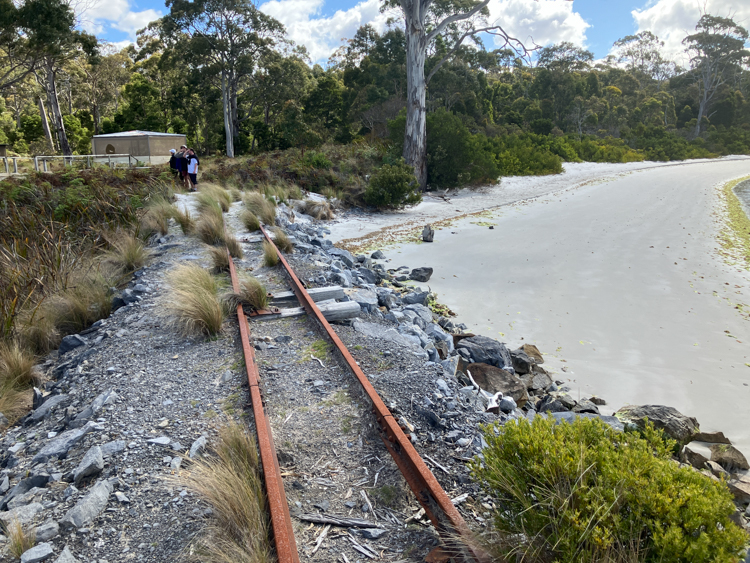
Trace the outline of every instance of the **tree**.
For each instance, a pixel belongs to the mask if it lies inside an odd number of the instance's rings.
[[[634,35],[629,35],[616,41],[613,45],[618,53],[617,61],[625,64],[629,70],[638,72],[660,82],[673,76],[678,70],[675,63],[662,57],[661,52],[665,44],[656,35],[649,31],[644,31]]]
[[[195,66],[205,65],[209,71],[219,75],[222,101],[227,156],[234,157],[235,140],[239,137],[238,99],[241,93],[244,78],[251,75],[259,57],[271,48],[283,36],[284,28],[280,22],[258,10],[255,4],[250,0],[167,0],[170,12],[161,22],[164,38],[172,44],[182,43]]]
[[[386,6],[400,6],[404,16],[406,43],[407,98],[406,103],[407,112],[403,153],[405,161],[414,168],[416,178],[422,191],[427,187],[426,104],[426,88],[430,80],[442,65],[458,51],[465,40],[470,39],[481,45],[477,36],[482,33],[492,34],[501,38],[505,45],[511,47],[519,53],[528,53],[522,42],[506,33],[501,26],[488,24],[485,19],[488,14],[487,6],[490,0],[387,0]],[[425,77],[425,65],[428,52],[438,41],[442,44],[444,54],[432,67],[429,74]]]
[[[586,70],[594,57],[592,52],[578,47],[571,43],[566,41],[540,49],[538,53],[537,63],[540,67],[555,71],[567,73],[574,71],[579,71]]]
[[[733,71],[740,71],[742,63],[750,59],[750,52],[743,47],[748,38],[748,31],[730,18],[704,14],[696,26],[697,33],[687,36],[683,41],[690,56],[692,71],[699,92],[697,120],[693,134],[693,139],[700,135],[703,117],[711,118],[710,109],[720,88],[728,82]]]

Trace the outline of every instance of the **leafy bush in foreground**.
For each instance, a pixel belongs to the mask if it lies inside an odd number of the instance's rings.
[[[638,561],[668,563],[738,562],[748,537],[729,517],[735,510],[730,493],[724,483],[716,482],[692,469],[681,467],[671,459],[672,441],[666,440],[649,424],[640,435],[632,432],[618,433],[598,420],[578,419],[570,424],[537,417],[530,423],[525,420],[500,426],[486,426],[484,432],[488,447],[484,451],[484,461],[474,460],[472,474],[495,500],[494,523],[497,539],[492,547],[503,554],[523,554],[523,561],[587,562],[598,561]]]
[[[364,194],[364,198],[367,203],[376,207],[396,207],[415,204],[421,201],[421,194],[412,169],[401,160],[393,165],[385,164],[374,174]]]

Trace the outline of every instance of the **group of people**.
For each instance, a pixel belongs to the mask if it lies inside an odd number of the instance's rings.
[[[171,157],[169,163],[172,172],[185,186],[190,191],[196,191],[198,182],[197,179],[198,168],[200,163],[193,149],[182,145],[179,151],[170,148]]]

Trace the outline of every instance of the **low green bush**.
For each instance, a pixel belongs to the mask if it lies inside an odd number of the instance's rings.
[[[496,533],[492,548],[504,556],[518,555],[522,561],[558,562],[633,561],[668,563],[738,562],[748,539],[747,534],[729,519],[735,508],[726,485],[687,467],[680,467],[671,457],[673,441],[667,440],[649,424],[641,433],[615,431],[597,419],[578,419],[569,424],[537,416],[531,423],[523,419],[518,422],[484,427],[484,436],[488,446],[483,452],[484,460],[476,459],[471,465],[472,474],[495,503],[493,521]]]
[[[421,193],[412,169],[401,160],[392,165],[385,163],[372,177],[364,194],[364,199],[368,204],[379,208],[396,207],[415,204],[421,202]]]

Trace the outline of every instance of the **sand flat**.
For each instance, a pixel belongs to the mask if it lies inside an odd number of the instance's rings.
[[[551,177],[514,179],[494,194],[507,193],[492,200],[492,190],[459,198],[490,208],[515,188],[519,195],[547,189],[549,194],[524,203],[497,208],[489,217],[463,219],[437,232],[433,244],[405,244],[385,252],[393,265],[430,266],[436,269],[428,285],[472,329],[515,346],[527,341],[538,344],[559,378],[569,382],[574,396],[596,394],[608,400],[607,413],[625,404],[666,403],[698,419],[704,430],[723,430],[744,452],[750,452],[750,325],[734,307],[737,302],[750,306],[750,275],[726,263],[717,253],[716,233],[720,226],[716,186],[728,180],[750,174],[750,158],[735,158],[667,165],[600,165],[582,165],[582,173]],[[429,202],[420,210],[402,213],[403,218],[438,216],[437,207],[450,214],[446,203]],[[365,230],[361,221],[353,226],[338,225],[334,235],[353,229]],[[392,215],[373,219],[379,226],[394,220]],[[466,212],[470,204],[456,206],[452,207]]]

